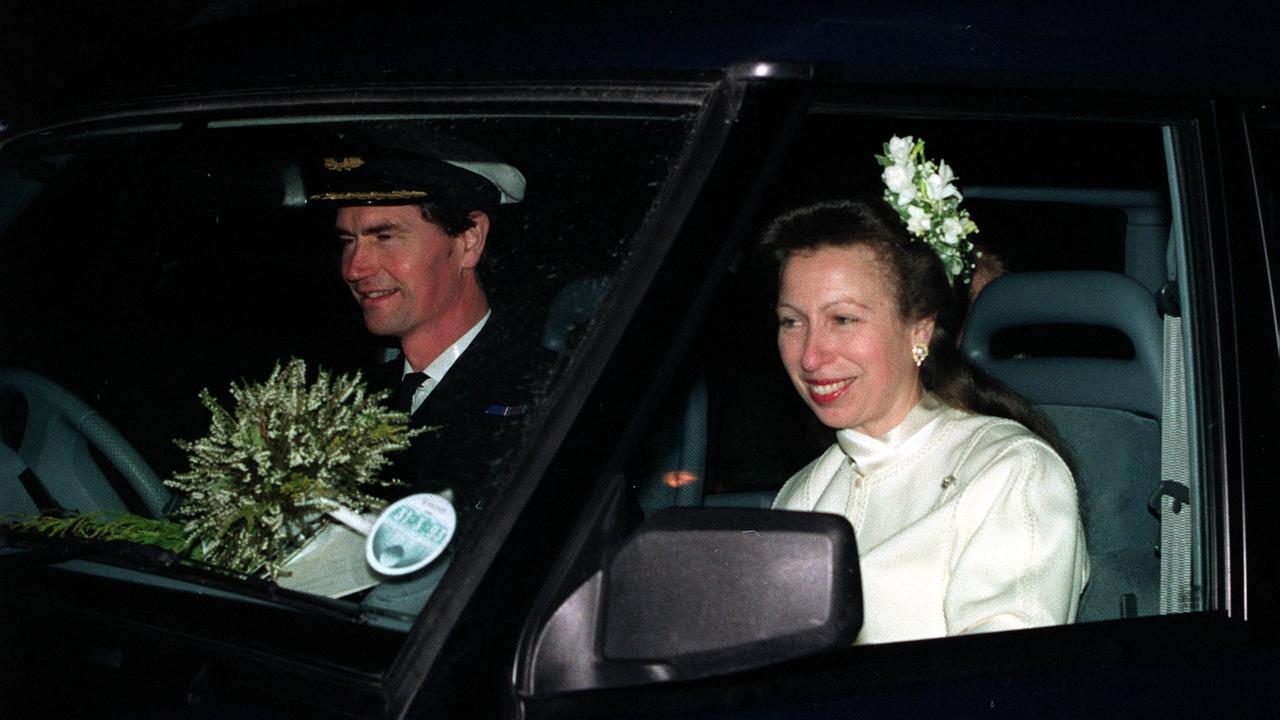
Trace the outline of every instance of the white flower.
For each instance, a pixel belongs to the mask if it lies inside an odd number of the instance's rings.
[[[930,246],[939,256],[951,285],[958,279],[967,280],[971,267],[966,260],[974,254],[974,248],[967,236],[978,231],[967,212],[958,207],[963,197],[953,183],[956,174],[944,161],[933,162],[923,156],[923,140],[917,143],[913,137],[893,137],[884,146],[885,156],[877,156],[884,169],[881,177],[886,186],[884,200],[897,211],[911,235]]]
[[[928,196],[931,200],[938,201],[950,197],[960,197],[960,193],[952,183],[955,178],[952,170],[944,161],[940,161],[937,172],[930,174],[926,180]]]
[[[911,136],[904,137],[893,136],[888,143],[888,156],[896,165],[910,164],[910,156],[915,144],[914,138]]]
[[[916,168],[910,164],[894,164],[885,168],[882,174],[882,179],[889,190],[899,196],[899,203],[904,205],[914,199],[916,194],[913,182]]]
[[[942,237],[943,241],[949,245],[956,245],[965,233],[965,229],[962,223],[956,217],[947,217],[943,222],[941,227]]]
[[[910,233],[917,236],[921,236],[931,228],[932,223],[929,214],[918,206],[912,205],[907,208],[908,215],[907,224],[907,228]]]

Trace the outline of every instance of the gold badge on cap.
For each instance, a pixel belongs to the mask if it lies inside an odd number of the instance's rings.
[[[309,195],[309,200],[326,201],[373,201],[422,199],[428,197],[428,193],[424,191],[406,190],[391,190],[389,191],[361,191],[339,192],[327,192]]]
[[[362,157],[327,158],[324,159],[324,166],[326,170],[338,172],[350,171],[363,166],[365,162]]]

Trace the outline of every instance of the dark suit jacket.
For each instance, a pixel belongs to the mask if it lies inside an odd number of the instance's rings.
[[[419,492],[438,492],[447,488],[454,492],[454,504],[461,517],[482,509],[491,501],[491,489],[507,473],[507,464],[525,440],[524,433],[551,380],[557,356],[542,347],[513,336],[496,312],[411,418],[411,427],[438,426],[414,439],[410,448],[394,459],[389,475],[405,482],[406,486],[386,488],[388,500]],[[371,389],[393,389],[399,385],[404,361],[399,357],[373,367],[367,374]]]

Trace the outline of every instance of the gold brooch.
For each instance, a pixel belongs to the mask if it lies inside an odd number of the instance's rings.
[[[345,157],[341,158],[324,158],[324,165],[327,170],[339,172],[347,171],[355,169],[364,165],[365,161],[359,157]]]

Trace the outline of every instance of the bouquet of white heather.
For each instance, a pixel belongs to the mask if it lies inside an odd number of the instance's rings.
[[[926,243],[940,256],[949,281],[953,286],[957,277],[967,283],[974,269],[975,248],[966,236],[979,231],[966,210],[959,207],[963,197],[954,184],[955,174],[945,161],[939,160],[936,164],[924,156],[924,140],[894,136],[884,146],[884,154],[875,157],[883,169],[882,179],[886,186],[884,199],[899,215],[913,237]]]
[[[327,524],[326,511],[341,507],[360,513],[375,510],[383,502],[366,491],[373,486],[389,486],[399,481],[378,479],[378,474],[389,462],[386,454],[407,448],[412,438],[424,430],[408,428],[408,415],[383,406],[387,391],[368,393],[358,373],[333,378],[321,369],[315,382],[307,386],[305,362],[294,358],[282,366],[278,364],[264,383],[231,385],[230,391],[237,405],[228,413],[205,388],[198,397],[212,415],[208,436],[194,441],[175,441],[189,456],[190,469],[164,482],[181,493],[181,502],[172,514],[199,547],[206,562],[249,574],[260,573],[274,580],[284,559]]]

